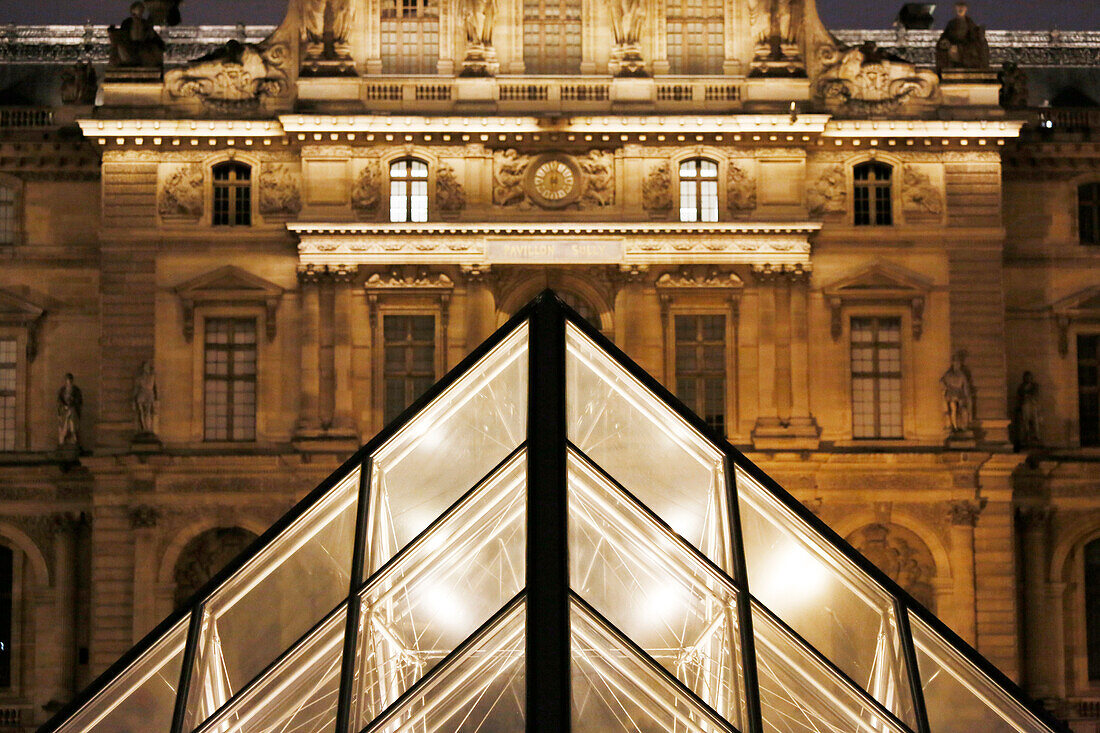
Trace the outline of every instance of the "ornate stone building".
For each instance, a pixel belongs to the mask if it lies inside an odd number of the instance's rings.
[[[293,0],[279,28],[163,28],[165,67],[124,65],[140,45],[110,52],[103,27],[0,27],[0,727],[32,728],[133,644],[287,508],[540,290],[550,287],[994,663],[1082,731],[1097,731],[1100,711],[1100,142],[1098,33],[988,34],[993,62],[1014,61],[1030,75],[1031,103],[1017,71],[982,68],[930,68],[939,31],[827,32],[811,0],[604,3],[599,0],[409,1]]]

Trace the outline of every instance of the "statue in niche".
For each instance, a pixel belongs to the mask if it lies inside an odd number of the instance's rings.
[[[58,420],[58,444],[62,447],[74,447],[79,449],[80,443],[80,422],[83,405],[83,398],[81,389],[75,385],[73,373],[66,373],[64,383],[58,391],[56,408]]]
[[[144,361],[135,379],[133,393],[133,403],[140,433],[148,435],[155,435],[157,431],[156,423],[159,404],[159,399],[154,368],[150,361]]]
[[[146,17],[146,6],[141,0],[137,0],[130,5],[130,17],[123,21],[119,27],[109,26],[108,31],[110,46],[109,66],[116,67],[162,68],[165,44],[156,31],[150,19]]]
[[[1018,450],[1041,445],[1039,436],[1040,426],[1039,385],[1030,371],[1025,371],[1022,376],[1022,380],[1016,391],[1016,407],[1014,417],[1014,447]]]
[[[1018,109],[1027,107],[1029,98],[1028,79],[1026,72],[1018,66],[1017,62],[1007,61],[1002,64],[1002,68],[998,75],[1001,86],[999,94],[999,102],[1002,107],[1010,109]]]
[[[952,355],[950,368],[942,375],[941,380],[943,399],[952,434],[962,433],[970,429],[973,411],[973,389],[969,372],[964,365],[964,354],[961,350]]]
[[[613,34],[616,45],[611,58],[618,66],[618,76],[646,76],[646,71],[640,48],[641,29],[646,17],[645,0],[607,0],[611,18]]]
[[[935,60],[937,72],[952,69],[988,69],[990,64],[990,55],[984,27],[978,25],[968,16],[968,6],[966,2],[958,2],[955,6],[956,17],[949,21],[936,45]]]
[[[350,34],[352,22],[352,8],[350,0],[305,0],[303,9],[302,40],[306,43],[305,56],[310,59],[350,59]]]
[[[461,76],[493,76],[499,68],[492,43],[492,39],[498,0],[462,0],[461,6],[466,37],[467,47],[462,67]]]

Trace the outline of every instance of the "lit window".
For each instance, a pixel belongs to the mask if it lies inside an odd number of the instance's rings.
[[[725,427],[726,380],[726,324],[724,315],[676,315],[675,320],[675,363],[677,395],[690,409],[703,418],[709,426],[723,434]]]
[[[705,159],[692,159],[680,164],[680,220],[684,222],[718,222],[718,167],[716,163]]]
[[[1082,245],[1100,245],[1100,183],[1095,182],[1078,186],[1079,240]]]
[[[17,426],[16,422],[17,350],[17,343],[15,339],[0,339],[0,451],[14,451],[16,447]]]
[[[251,222],[251,193],[250,166],[236,162],[226,162],[213,166],[213,209],[212,224],[216,226],[249,226]]]
[[[435,317],[430,315],[385,315],[383,319],[384,361],[383,379],[384,389],[384,419],[387,423],[398,415],[436,381],[435,366]]]
[[[721,74],[725,57],[724,36],[724,9],[722,0],[669,0],[666,6],[667,54],[671,72],[675,74]]]
[[[401,159],[390,165],[390,221],[395,222],[425,222],[428,218],[428,168],[426,163],[415,159]]]
[[[582,6],[581,0],[523,0],[523,45],[525,71],[529,74],[580,74],[581,56],[581,28]]]
[[[15,244],[17,228],[16,195],[15,191],[11,186],[0,185],[0,246],[9,246]]]
[[[1100,539],[1089,542],[1084,549],[1084,573],[1086,636],[1088,664],[1088,676],[1090,680],[1100,680]]]
[[[901,352],[901,323],[899,318],[861,318],[851,319],[852,436],[857,439],[902,438]]]
[[[252,319],[224,318],[206,319],[205,341],[205,440],[210,441],[250,441],[255,440],[257,355],[256,321]]]
[[[436,0],[382,0],[380,29],[381,33],[381,59],[384,73],[409,74],[436,74],[439,55],[439,8]]]
[[[892,206],[891,185],[892,169],[889,165],[877,162],[867,162],[853,167],[854,185],[854,223],[858,226],[892,226]]]
[[[1080,423],[1080,446],[1100,446],[1100,334],[1080,334],[1077,338],[1079,419]]]

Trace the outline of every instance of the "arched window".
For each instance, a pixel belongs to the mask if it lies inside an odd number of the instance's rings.
[[[212,225],[217,226],[251,226],[251,170],[248,165],[233,161],[227,161],[213,166],[213,204]]]
[[[680,187],[680,222],[718,222],[718,165],[714,161],[698,158],[682,162],[679,169]]]
[[[1085,183],[1078,187],[1078,208],[1079,240],[1082,245],[1100,245],[1100,182]]]
[[[683,75],[710,74],[721,74],[725,57],[724,18],[725,13],[723,0],[668,0],[666,7],[667,53],[671,73]]]
[[[394,161],[390,167],[390,222],[425,222],[428,218],[428,167],[426,163],[417,159],[408,158]]]
[[[525,71],[529,74],[580,74],[581,59],[582,0],[523,0],[523,50]]]
[[[889,226],[893,224],[891,187],[892,167],[884,163],[872,161],[855,165],[853,170],[854,186],[853,206],[854,212],[854,225],[859,226]]]
[[[0,247],[15,245],[18,228],[16,189],[12,186],[0,183]]]
[[[181,552],[174,569],[174,579],[175,583],[174,604],[178,608],[228,563],[247,547],[257,537],[254,533],[239,527],[220,527],[203,532],[188,542]]]
[[[600,315],[597,309],[586,300],[575,294],[569,291],[559,291],[558,295],[565,303],[571,307],[589,323],[597,329],[602,329]]]
[[[436,74],[439,55],[439,9],[437,0],[382,0],[380,25],[381,37],[381,60],[384,73],[409,74]]]
[[[1100,680],[1100,538],[1085,544],[1084,555],[1085,619],[1088,666],[1088,676],[1090,680]]]

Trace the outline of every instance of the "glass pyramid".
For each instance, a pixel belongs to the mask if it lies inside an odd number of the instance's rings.
[[[1035,733],[1065,729],[1029,706],[1015,686],[671,396],[550,292],[541,295],[365,447],[193,598],[42,729],[50,733],[160,731],[167,733],[502,733],[509,731],[764,733]]]

